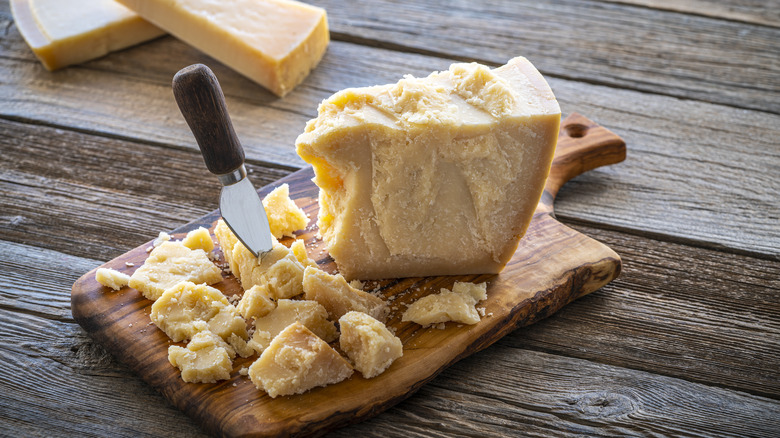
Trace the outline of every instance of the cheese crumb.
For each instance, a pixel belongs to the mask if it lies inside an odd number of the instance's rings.
[[[130,276],[118,271],[108,268],[99,268],[96,272],[95,277],[96,281],[103,286],[108,287],[114,290],[118,290],[129,284]]]
[[[285,236],[295,237],[292,232],[303,229],[308,225],[308,219],[304,211],[296,205],[294,201],[289,197],[289,186],[285,183],[276,188],[272,191],[262,200],[268,219],[271,232],[273,236],[279,239]]]
[[[214,248],[214,243],[208,230],[204,227],[200,227],[189,232],[182,241],[183,245],[191,249],[200,249],[209,254]]]
[[[425,296],[410,305],[402,317],[402,321],[411,321],[424,326],[451,321],[467,324],[475,324],[480,321],[480,314],[476,308],[478,302],[487,298],[486,283],[476,284],[464,282],[455,282],[452,291],[442,288],[439,294]],[[440,329],[445,327],[436,326]]]

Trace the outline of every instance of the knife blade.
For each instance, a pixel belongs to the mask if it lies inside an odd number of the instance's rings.
[[[244,163],[245,155],[228,114],[222,90],[216,77],[208,67],[202,64],[194,64],[182,69],[174,76],[172,84],[175,98],[181,112],[197,142],[208,170],[217,176],[223,186],[220,197],[220,211],[224,221],[242,243],[257,257],[271,250],[274,238],[271,234],[267,217],[260,197],[248,178]]]

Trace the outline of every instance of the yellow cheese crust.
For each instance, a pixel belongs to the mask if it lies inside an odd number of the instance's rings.
[[[283,96],[301,83],[322,58],[329,42],[329,33],[325,9],[290,0],[186,0],[116,0],[177,37],[227,65],[278,95]]]
[[[85,62],[160,36],[166,33],[112,0],[11,0],[11,8],[16,25],[25,40],[46,69],[55,70],[71,65]]]

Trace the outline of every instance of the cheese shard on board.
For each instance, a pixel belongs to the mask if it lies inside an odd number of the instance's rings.
[[[314,168],[316,184],[320,187],[318,226],[331,256],[346,279],[372,279],[421,276],[499,273],[513,255],[530,222],[544,187],[556,146],[560,122],[560,108],[548,84],[528,59],[517,57],[495,70],[475,63],[451,65],[449,69],[423,78],[406,77],[395,84],[342,90],[320,104],[317,119],[311,120],[296,141],[297,153]]]
[[[196,333],[188,344],[186,348],[174,345],[170,346],[168,350],[168,359],[170,363],[181,371],[181,377],[183,381],[191,383],[214,383],[221,380],[229,380],[232,367],[229,346],[218,336],[208,331]]]
[[[112,0],[11,0],[11,7],[16,25],[25,40],[46,69],[50,71],[91,60],[163,35],[165,32],[143,19],[133,12]]]
[[[270,345],[249,368],[249,377],[258,389],[266,391],[271,398],[281,395],[299,394],[316,387],[337,383],[349,377],[353,372],[351,365],[336,351],[325,342],[299,322],[295,322],[286,328],[274,338]]]
[[[364,378],[372,378],[382,373],[397,359],[403,355],[403,348],[401,340],[392,333],[383,323],[364,313],[352,311],[342,316],[339,320],[341,332],[339,339],[340,348],[347,354],[356,369],[361,372]]]
[[[480,314],[476,306],[478,302],[487,298],[486,283],[475,284],[464,282],[456,282],[451,290],[441,288],[440,293],[425,296],[411,304],[402,316],[402,321],[411,321],[424,326],[452,321],[470,325],[480,322]]]
[[[303,230],[307,225],[309,220],[304,211],[299,207],[295,203],[289,196],[289,187],[286,183],[277,187],[263,198],[262,202],[268,218],[271,233],[277,240],[287,236],[295,238],[294,231]]]
[[[333,319],[338,319],[350,311],[357,311],[365,313],[380,321],[384,322],[390,312],[389,307],[385,301],[379,297],[354,288],[348,284],[341,274],[332,275],[317,268],[307,267],[304,272],[303,281],[303,288],[305,299],[318,302],[326,309],[329,316]]]
[[[329,33],[325,9],[290,0],[117,0],[151,22],[198,49],[220,61],[279,96],[283,96],[304,80],[321,59],[329,42]]]

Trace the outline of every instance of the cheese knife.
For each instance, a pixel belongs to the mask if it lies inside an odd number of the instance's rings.
[[[244,164],[245,155],[228,114],[222,90],[216,77],[208,66],[201,64],[195,64],[182,69],[174,76],[172,84],[175,99],[198,144],[208,170],[217,176],[223,186],[220,197],[220,212],[227,225],[244,245],[257,257],[271,250],[273,243],[268,221],[261,199],[249,179]]]

